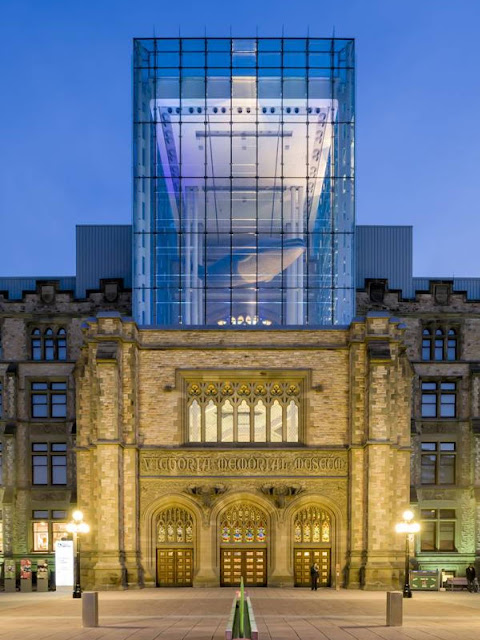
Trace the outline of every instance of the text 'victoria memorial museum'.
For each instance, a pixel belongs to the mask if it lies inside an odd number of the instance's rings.
[[[92,532],[82,539],[82,584],[98,589],[146,586],[234,586],[243,574],[248,585],[308,586],[312,562],[319,562],[321,585],[371,589],[398,588],[403,576],[405,538],[395,533],[395,525],[410,504],[423,527],[412,548],[418,568],[442,568],[457,576],[480,552],[480,385],[480,279],[413,278],[411,227],[354,226],[354,41],[345,39],[289,38],[160,38],[134,40],[134,197],[132,226],[90,226],[77,228],[77,269],[75,277],[0,278],[0,336],[1,558],[47,558],[53,571],[55,542],[62,537],[73,505],[81,508]]]

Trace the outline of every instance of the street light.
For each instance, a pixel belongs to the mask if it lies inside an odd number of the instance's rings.
[[[73,534],[75,553],[75,584],[72,596],[75,598],[81,598],[82,594],[80,580],[80,534],[84,534],[89,533],[90,529],[89,525],[83,521],[83,513],[77,509],[72,515],[73,521],[67,524],[66,528],[68,532]]]
[[[412,511],[408,510],[403,513],[404,521],[397,524],[395,528],[397,533],[406,533],[405,562],[405,575],[403,591],[403,598],[412,598],[412,593],[409,581],[409,537],[414,534],[420,532],[420,524],[413,521],[414,515]]]

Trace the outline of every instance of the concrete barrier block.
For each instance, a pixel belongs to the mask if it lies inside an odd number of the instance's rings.
[[[83,627],[98,627],[98,592],[91,592],[87,591],[82,593],[82,619]]]
[[[386,626],[403,626],[403,596],[402,592],[387,592],[386,615]]]

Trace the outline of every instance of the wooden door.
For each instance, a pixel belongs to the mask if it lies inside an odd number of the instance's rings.
[[[241,577],[243,576],[245,586],[266,586],[267,582],[266,563],[266,549],[221,549],[221,586],[239,586]]]
[[[294,585],[300,587],[311,586],[311,577],[310,570],[312,565],[316,562],[319,568],[319,572],[318,587],[327,587],[331,585],[330,568],[330,563],[331,549],[316,549],[294,548]]]
[[[193,568],[193,549],[183,548],[159,548],[157,551],[157,585],[164,587],[183,587],[192,586]]]

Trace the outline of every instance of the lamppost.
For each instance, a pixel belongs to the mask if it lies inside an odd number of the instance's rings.
[[[410,535],[420,532],[420,524],[413,520],[414,516],[413,511],[408,510],[403,513],[403,522],[397,524],[395,528],[397,533],[406,533],[405,544],[405,575],[403,591],[403,598],[412,598],[412,593],[409,580],[409,545]]]
[[[75,584],[72,596],[75,598],[81,598],[82,594],[80,580],[80,534],[87,534],[90,530],[89,525],[83,521],[83,513],[77,509],[72,515],[73,521],[67,524],[66,528],[68,532],[73,534],[75,553]]]

